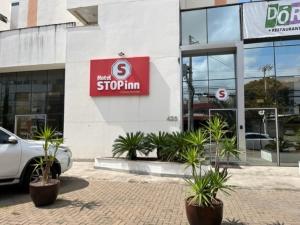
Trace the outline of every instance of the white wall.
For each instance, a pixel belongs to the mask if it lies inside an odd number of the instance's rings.
[[[10,16],[11,4],[11,0],[0,0],[0,13],[8,18],[8,22],[6,23],[5,23],[1,21],[0,22],[0,31],[3,30],[8,30],[10,27]]]
[[[19,12],[18,19],[17,25],[18,23],[18,28],[22,28],[27,27],[27,23],[28,9],[28,0],[19,0],[19,6],[18,8]]]
[[[67,7],[67,0],[38,0],[37,11],[37,26],[41,26],[45,25],[63,23],[71,22],[75,22],[79,24],[80,25],[81,23],[72,15],[68,12]],[[19,9],[18,25],[20,29],[21,28],[27,27],[28,5],[28,0],[20,0]]]
[[[99,12],[98,16],[99,26],[73,28],[68,30],[65,87],[65,103],[64,134],[66,142],[72,149],[74,158],[93,158],[97,156],[111,156],[111,152],[113,141],[118,135],[122,135],[126,132],[142,130],[146,132],[163,130],[172,131],[180,129],[180,121],[170,122],[166,120],[168,116],[176,116],[180,119],[181,98],[180,93],[181,84],[179,59],[179,1],[175,0],[99,0]],[[150,56],[150,95],[141,97],[132,96],[126,97],[89,97],[90,60],[102,58],[116,58],[121,51],[125,53],[127,57],[142,56]]]
[[[52,25],[54,26],[49,26],[6,31],[0,32],[0,72],[15,71],[20,71],[33,66],[33,67],[37,66],[41,69],[45,65],[52,65],[51,68],[58,68],[54,65],[64,65],[66,52],[66,25]]]
[[[37,20],[38,26],[46,25],[50,24],[54,24],[70,22],[79,22],[72,14],[68,12],[67,7],[67,1],[65,0],[38,0],[38,9]]]

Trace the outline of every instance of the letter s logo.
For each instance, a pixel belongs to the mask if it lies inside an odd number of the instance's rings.
[[[124,76],[126,72],[126,64],[122,63],[123,64],[118,64],[117,68],[118,70],[118,76]]]
[[[219,91],[219,96],[220,98],[224,98],[225,97],[225,93],[224,90],[220,90],[222,91]]]
[[[229,99],[229,95],[228,91],[224,88],[219,88],[215,94],[216,99],[218,99],[220,101],[227,101]]]
[[[113,63],[111,70],[111,73],[114,78],[118,80],[125,80],[131,75],[132,71],[131,64],[125,59],[120,59]]]

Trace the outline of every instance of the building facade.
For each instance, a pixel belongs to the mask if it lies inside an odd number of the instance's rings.
[[[0,15],[0,31],[9,29],[10,19],[11,5],[10,0],[3,0],[2,2],[1,0]]]
[[[11,9],[9,25],[10,30],[0,32],[0,81],[1,85],[0,112],[0,125],[19,134],[27,139],[40,126],[46,123],[55,128],[64,136],[66,142],[72,149],[75,158],[92,158],[100,156],[111,156],[113,140],[119,135],[128,132],[142,131],[146,133],[164,131],[168,132],[200,128],[205,125],[209,117],[216,114],[221,115],[227,122],[230,136],[236,135],[238,147],[242,152],[240,160],[251,164],[274,165],[295,165],[300,157],[300,139],[298,133],[300,127],[299,102],[299,50],[300,45],[298,21],[298,2],[294,0],[273,1],[227,0],[141,0],[137,1],[121,0],[66,0],[22,0],[7,4]]]

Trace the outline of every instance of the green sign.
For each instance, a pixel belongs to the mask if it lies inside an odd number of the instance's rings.
[[[299,7],[299,3],[292,3],[294,4],[284,5],[274,4],[270,4],[267,9],[267,13],[265,25],[265,28],[273,28],[277,26],[283,26],[288,25],[295,24],[299,23],[299,13],[300,15]]]

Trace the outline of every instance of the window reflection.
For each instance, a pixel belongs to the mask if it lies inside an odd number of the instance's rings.
[[[289,76],[300,75],[300,53],[300,46],[287,46],[283,47],[279,47],[275,48],[276,71],[276,75],[279,76]]]
[[[217,89],[221,88],[225,88],[230,94],[230,90],[235,90],[236,88],[236,80],[234,79],[227,79],[225,80],[211,80],[209,81],[209,85],[210,93],[215,94]],[[213,90],[215,91],[212,91]]]
[[[280,86],[280,84],[276,81],[275,77],[267,77],[265,78],[257,78],[245,79],[245,84],[244,88],[245,94],[245,104],[246,108],[266,107],[270,107],[275,106],[276,100],[276,91]]]
[[[245,71],[244,73],[246,78],[255,77],[268,77],[273,76],[275,75],[274,64],[274,49],[270,47],[266,48],[245,49],[244,54],[245,54],[244,63]]]
[[[232,54],[227,54],[225,55],[210,55],[208,56],[209,66],[209,79],[220,79],[231,78],[235,78],[235,72],[234,55]]]
[[[226,54],[222,55],[206,55],[191,57],[187,57],[183,58],[183,66],[192,67],[192,90],[189,90],[187,79],[189,74],[183,75],[182,85],[183,87],[183,117],[185,130],[187,128],[187,124],[189,112],[188,104],[190,100],[193,103],[191,110],[193,112],[194,124],[195,129],[208,119],[208,115],[209,109],[226,108],[236,108],[236,80],[235,73],[234,54]],[[223,102],[216,99],[215,94],[219,88],[225,88],[229,94],[229,99]],[[190,99],[189,91],[193,91],[193,97]]]
[[[192,57],[193,73],[193,80],[207,80],[208,78],[208,71],[207,56],[199,56],[195,57]]]
[[[245,49],[252,48],[267,47],[273,47],[273,42],[259,42],[261,43],[257,43],[245,44],[244,47]]]
[[[300,69],[299,65],[300,59],[300,46],[299,40],[290,41],[270,42],[270,45],[275,47],[245,49],[245,106],[246,108],[273,107],[278,109],[279,141],[279,147],[281,163],[297,163],[297,154],[300,154],[300,139],[298,134],[300,133]],[[255,75],[262,65],[270,66],[273,68],[264,72],[260,70],[259,76]],[[274,131],[274,127],[272,128],[268,121],[269,132]]]
[[[181,17],[182,41],[182,45],[188,45],[193,44],[206,43],[207,41],[206,28],[206,10],[192,10],[194,11],[190,11],[182,12]]]
[[[223,42],[227,42],[240,40],[240,17],[239,12],[241,7],[237,5],[235,6],[221,7],[199,10],[185,11],[181,13],[181,33],[182,45],[187,45],[208,43]]]
[[[277,96],[278,106],[281,107],[288,107],[290,108],[289,113],[295,113],[295,112],[299,114],[300,96],[300,77],[277,77],[277,80],[280,85],[278,86],[277,91],[278,92]]]
[[[208,30],[208,41],[209,43],[213,42],[217,42],[234,41],[240,40],[240,27],[239,6],[230,6],[228,7],[224,7],[212,8],[207,10]]]

